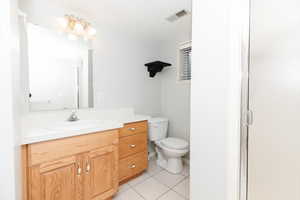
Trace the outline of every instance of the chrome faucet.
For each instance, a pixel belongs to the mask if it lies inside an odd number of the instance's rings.
[[[78,121],[79,119],[77,115],[76,116],[76,111],[73,111],[67,120],[71,122]]]

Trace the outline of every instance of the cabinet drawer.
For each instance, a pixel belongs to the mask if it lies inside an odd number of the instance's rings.
[[[145,151],[134,155],[120,160],[119,167],[119,181],[122,181],[131,177],[142,172],[142,171],[146,170],[148,166],[147,151]]]
[[[128,156],[147,150],[147,134],[145,133],[141,133],[132,136],[124,137],[120,138],[119,153],[121,159]]]
[[[136,133],[140,133],[147,132],[148,130],[148,122],[146,121],[140,121],[142,122],[137,122],[125,124],[123,128],[121,129],[120,133],[120,137],[123,137],[138,134]]]
[[[119,130],[110,130],[112,131],[107,131],[78,136],[61,139],[43,142],[28,145],[28,165],[31,166],[46,162],[56,160],[65,157],[88,151],[110,145],[112,144],[117,145],[119,141]]]

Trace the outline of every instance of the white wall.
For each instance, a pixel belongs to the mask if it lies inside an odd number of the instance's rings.
[[[0,50],[1,66],[0,71],[1,81],[0,88],[2,95],[0,100],[1,110],[1,126],[0,126],[2,137],[0,141],[0,155],[1,159],[0,172],[0,199],[11,200],[17,200],[21,199],[20,192],[21,187],[20,172],[19,148],[17,144],[18,139],[18,133],[19,112],[18,99],[16,98],[19,91],[17,85],[19,78],[17,75],[19,74],[19,51],[17,29],[17,1],[13,0],[5,0],[1,2],[0,13],[1,24],[0,25],[0,41],[1,45]]]
[[[161,94],[160,89],[161,85],[159,76],[150,79],[146,67],[143,65],[148,62],[155,61],[159,55],[159,46],[154,43],[143,41],[139,41],[134,38],[127,38],[121,35],[117,35],[111,32],[99,31],[99,37],[92,43],[95,50],[94,59],[94,76],[95,104],[96,108],[112,109],[126,107],[133,107],[137,113],[141,113],[153,115],[158,115],[161,110]]]
[[[193,48],[191,101],[191,199],[214,200],[235,200],[238,196],[239,140],[239,121],[240,115],[239,111],[240,105],[239,101],[240,95],[241,40],[240,35],[241,23],[237,20],[241,18],[239,11],[242,2],[217,0],[195,0],[193,3]]]
[[[179,45],[184,42],[191,40],[191,36],[189,33],[190,29],[186,34],[186,39],[179,39],[175,41],[170,41],[163,44],[161,50],[162,61],[167,62],[173,65],[164,69],[160,76],[161,80],[161,114],[169,119],[169,125],[168,136],[182,138],[189,141],[190,131],[190,87],[191,87],[190,83],[177,81],[177,73],[178,51]]]

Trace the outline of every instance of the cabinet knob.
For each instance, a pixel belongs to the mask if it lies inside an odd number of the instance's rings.
[[[90,164],[87,164],[86,169],[86,173],[89,173],[90,171],[90,167],[91,169]]]
[[[135,148],[137,146],[135,144],[131,144],[130,146],[131,148]]]
[[[129,128],[129,130],[134,131],[137,129],[133,127],[131,128]]]
[[[136,165],[134,164],[129,167],[131,168],[136,168]]]
[[[81,174],[82,170],[79,166],[77,169],[77,175],[80,176]]]

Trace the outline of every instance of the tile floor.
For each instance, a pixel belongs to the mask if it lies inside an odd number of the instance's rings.
[[[113,199],[114,200],[189,200],[189,167],[185,166],[182,173],[176,175],[169,173],[157,166],[155,160],[150,160],[148,170],[140,176],[132,180],[127,183],[120,186],[119,191]]]

